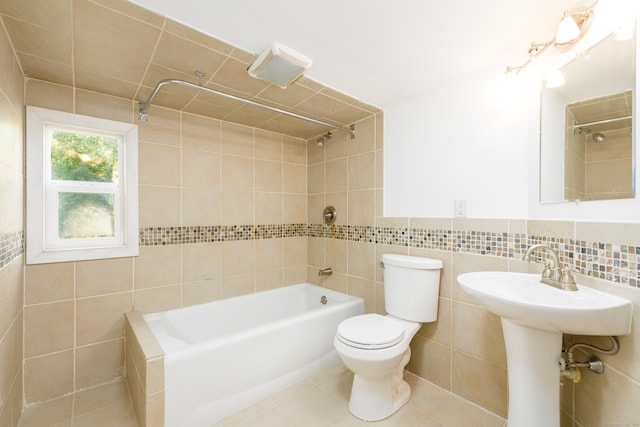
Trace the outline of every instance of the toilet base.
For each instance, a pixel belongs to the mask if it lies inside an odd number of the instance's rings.
[[[365,379],[355,374],[349,404],[349,411],[356,417],[366,421],[376,421],[381,420],[390,416],[399,410],[409,399],[411,394],[411,390],[409,384],[401,378],[403,376],[391,375],[386,377],[370,379]]]

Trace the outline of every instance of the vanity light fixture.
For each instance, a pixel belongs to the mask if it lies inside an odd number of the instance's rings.
[[[581,30],[572,15],[565,11],[563,18],[560,22],[556,35],[555,40],[555,44],[562,44],[569,43],[578,38],[581,34]]]
[[[593,10],[599,0],[596,0],[592,5],[587,8],[580,8],[573,11],[565,11],[562,19],[559,24],[555,38],[543,43],[532,42],[528,52],[529,56],[526,62],[518,66],[508,66],[505,73],[517,73],[523,69],[539,54],[551,46],[569,46],[579,41],[586,33],[589,29],[593,20],[594,14]]]

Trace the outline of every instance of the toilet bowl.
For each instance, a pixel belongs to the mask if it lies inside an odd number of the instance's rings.
[[[348,409],[358,418],[369,421],[376,421],[387,417],[394,413],[407,402],[410,396],[410,388],[403,378],[403,370],[409,361],[411,352],[409,345],[411,340],[419,328],[420,324],[399,319],[389,315],[367,314],[349,319],[341,324],[334,339],[334,346],[345,366],[355,373]],[[383,338],[367,339],[372,337],[366,332],[383,330]],[[349,320],[359,321],[357,327],[348,324]],[[355,335],[358,328],[362,331],[362,335]]]
[[[343,363],[354,373],[354,377],[349,404],[349,409],[354,416],[367,421],[376,421],[386,418],[394,413],[408,401],[411,394],[409,385],[403,379],[404,370],[411,357],[410,342],[423,322],[436,320],[439,289],[439,270],[442,266],[441,261],[424,258],[396,255],[383,255],[382,259],[385,271],[385,305],[389,313],[385,316],[377,314],[365,314],[347,319],[340,323],[334,338],[334,346]]]

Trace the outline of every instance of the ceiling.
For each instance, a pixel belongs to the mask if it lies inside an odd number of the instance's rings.
[[[168,78],[182,79],[289,111],[343,126],[347,126],[406,99],[473,74],[490,70],[501,73],[506,66],[521,63],[527,58],[527,48],[530,42],[550,39],[564,9],[576,7],[577,0],[452,0],[442,1],[412,0],[333,0],[311,1],[289,0],[135,0],[137,4],[121,0],[0,0],[0,17],[26,76],[145,102],[160,80]],[[327,131],[324,127],[184,87],[172,86],[161,91],[154,104],[305,138],[316,136]],[[254,57],[275,41],[299,51],[313,60],[313,65],[304,77],[286,90],[248,76],[246,69]],[[197,69],[207,74],[200,80],[193,75]]]
[[[571,10],[580,5],[591,5],[595,0],[338,0],[214,0],[132,0],[137,3],[226,41],[247,51],[258,54],[274,42],[282,43],[302,53],[314,61],[307,75],[314,79],[363,101],[384,109],[434,88],[480,72],[503,72],[507,65],[519,65],[526,60],[529,44],[534,41],[543,42],[552,38],[565,9]]]

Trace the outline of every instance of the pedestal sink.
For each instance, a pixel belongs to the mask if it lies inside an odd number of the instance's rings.
[[[457,279],[462,289],[488,310],[501,317],[507,355],[509,394],[508,427],[560,427],[559,391],[559,368],[558,361],[561,355],[563,333],[579,335],[628,335],[631,331],[632,303],[628,300],[586,287],[578,285],[578,291],[565,291],[540,283],[540,275],[508,272],[475,272],[459,275]]]

